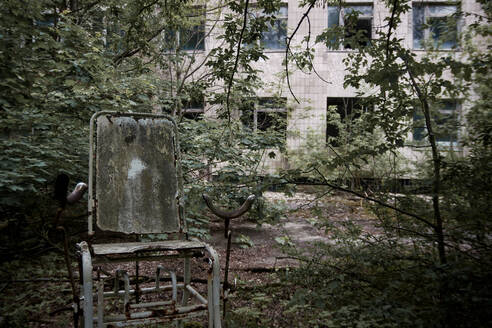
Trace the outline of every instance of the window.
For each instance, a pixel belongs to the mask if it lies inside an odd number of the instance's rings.
[[[184,100],[182,101],[183,107],[183,117],[187,119],[192,120],[198,121],[203,119],[204,111],[204,97],[202,96],[195,96],[188,100]]]
[[[287,119],[286,100],[285,98],[268,98],[261,98],[257,101],[245,101],[241,110],[241,121],[245,127],[250,129],[256,132],[261,131],[265,132],[270,131],[274,131],[286,138]]]
[[[458,103],[453,100],[443,100],[431,107],[431,113],[433,121],[432,124],[436,137],[436,141],[444,145],[449,145],[456,144],[458,140],[459,121],[458,118]],[[413,141],[420,141],[427,140],[427,131],[424,117],[416,110],[413,115]]]
[[[328,28],[343,27],[343,34],[344,36],[343,49],[352,49],[358,47],[356,46],[363,47],[369,45],[372,33],[373,8],[372,5],[347,5],[343,7],[333,6],[328,6]],[[329,44],[330,48],[337,48],[337,38],[333,37]]]
[[[275,15],[276,18],[272,24],[270,28],[262,33],[262,37],[260,43],[265,49],[280,50],[286,48],[287,26],[288,9],[287,6],[281,6],[279,10]]]
[[[413,49],[424,49],[426,41],[435,48],[442,49],[451,49],[457,47],[457,41],[458,25],[456,19],[457,5],[420,4],[413,4]]]
[[[266,14],[262,11],[254,7],[249,14],[249,27],[252,31],[251,37],[256,38],[254,33],[257,29],[257,25],[261,19],[265,19],[268,17],[272,16],[272,21],[266,23],[267,27],[259,37],[259,43],[265,50],[282,50],[286,48],[287,27],[288,9],[287,5],[282,5],[278,11],[272,14]],[[250,41],[245,41],[246,47],[251,47]]]
[[[166,30],[164,40],[165,48],[169,50],[174,49],[184,51],[201,50],[205,50],[205,13],[204,8],[193,8],[188,17],[187,21],[183,23],[180,27],[175,30]]]
[[[348,133],[350,133],[352,121],[360,117],[362,113],[367,111],[370,107],[364,103],[363,99],[357,98],[327,98],[327,114],[326,137],[326,143],[333,146],[339,146],[339,138],[342,134],[342,130]]]

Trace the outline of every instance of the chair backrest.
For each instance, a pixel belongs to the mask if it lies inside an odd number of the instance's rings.
[[[138,113],[98,112],[91,117],[90,130],[89,191],[89,233],[93,235],[93,220],[101,230],[140,234],[186,232],[184,217],[183,195],[177,127],[172,118],[165,115]]]

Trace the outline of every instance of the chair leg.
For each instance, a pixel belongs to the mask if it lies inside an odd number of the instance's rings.
[[[191,280],[191,274],[190,259],[191,258],[187,257],[184,260],[184,282],[183,295],[182,304],[184,307],[188,303],[189,293],[186,287],[186,286],[190,284]]]
[[[100,279],[97,284],[98,293],[97,302],[97,317],[98,325],[99,327],[103,327],[104,321],[104,283],[103,279]]]
[[[82,302],[83,306],[83,324],[84,328],[93,328],[93,292],[92,269],[92,262],[88,244],[84,241],[77,245],[80,247],[82,270],[82,280],[83,284],[81,289],[83,298]]]
[[[219,258],[215,250],[208,245],[205,246],[207,252],[211,255],[212,261],[212,282],[213,316],[213,326],[216,328],[221,328],[220,313],[220,269]]]
[[[213,287],[213,280],[212,263],[210,263],[211,267],[211,271],[210,269],[208,273],[207,286],[207,294],[208,308],[209,328],[214,328],[214,308]]]
[[[184,279],[183,277],[184,282],[182,300],[181,302],[182,306],[186,306],[188,302],[189,296],[189,292],[186,286],[190,284],[191,280],[191,271],[190,258],[185,256],[184,261]],[[183,320],[177,320],[176,323],[176,328],[180,328],[183,327]]]

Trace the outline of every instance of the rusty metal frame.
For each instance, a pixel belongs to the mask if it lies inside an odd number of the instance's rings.
[[[93,274],[93,263],[108,262],[105,254],[98,254],[96,247],[105,245],[94,245],[94,248],[85,241],[78,244],[79,262],[79,269],[81,280],[79,303],[83,321],[83,327],[87,328],[98,327],[124,327],[133,325],[158,323],[189,318],[208,313],[209,323],[209,328],[221,328],[220,311],[220,271],[219,258],[215,250],[206,243],[184,240],[180,242],[174,240],[166,242],[143,243],[142,247],[133,245],[118,244],[120,248],[128,246],[127,251],[112,254],[123,255],[126,260],[134,261],[145,258],[150,260],[164,258],[184,258],[184,283],[177,283],[175,272],[170,272],[171,285],[159,286],[161,272],[165,269],[158,265],[156,272],[156,283],[154,287],[131,289],[129,277],[126,271],[118,270],[115,275],[115,283],[113,291],[104,291],[104,281],[100,276],[99,269],[95,285]],[[174,132],[174,147],[176,166],[176,173],[178,177],[178,224],[179,231],[162,231],[166,232],[179,232],[181,237],[187,236],[183,202],[183,189],[177,126],[173,118],[167,115],[140,113],[129,113],[102,111],[93,115],[90,122],[89,177],[89,214],[88,225],[89,237],[94,236],[94,219],[97,225],[97,207],[95,173],[96,150],[97,145],[96,126],[98,117],[105,115],[113,117],[122,117],[167,119],[172,123]],[[190,254],[192,249],[203,249],[209,254],[209,266],[207,284],[207,298],[203,297],[191,285],[191,275]],[[136,294],[157,293],[164,290],[172,290],[172,297],[170,301],[164,301],[130,304],[130,296]],[[123,297],[124,301],[124,313],[120,315],[104,316],[104,298]],[[177,290],[182,288],[183,298],[178,304],[177,297]],[[189,305],[188,300],[191,296],[199,304]],[[177,251],[179,254],[158,254],[169,250]],[[119,277],[124,281],[124,288],[120,290]],[[138,309],[142,311],[132,313],[129,309]],[[94,316],[94,301],[96,301],[96,316]]]
[[[130,296],[135,294],[135,289],[131,289],[129,278],[127,272],[123,270],[116,271],[113,291],[104,291],[104,283],[102,278],[96,284],[96,291],[93,290],[93,274],[92,257],[88,243],[84,241],[78,245],[81,263],[82,280],[80,302],[83,314],[83,327],[87,328],[108,326],[122,327],[133,325],[165,322],[198,316],[208,312],[209,320],[209,328],[221,328],[220,313],[220,269],[218,253],[211,247],[204,243],[203,247],[209,254],[209,266],[207,282],[207,298],[203,297],[190,283],[190,276],[186,272],[190,269],[189,257],[185,257],[185,275],[184,283],[177,283],[175,272],[170,272],[171,284],[160,286],[159,280],[161,273],[165,269],[161,266],[157,266],[155,287],[142,288],[138,291],[142,294],[155,293],[167,290],[173,291],[171,301],[166,301],[130,304]],[[123,297],[124,303],[124,314],[108,316],[104,316],[104,299]],[[177,289],[183,289],[183,299],[179,306],[177,300]],[[187,300],[190,295],[200,303],[187,306]],[[130,309],[143,309],[144,311],[130,314]],[[120,289],[119,278],[123,278],[124,288]],[[95,317],[93,308],[95,300],[97,312]],[[153,311],[158,307],[169,307]]]

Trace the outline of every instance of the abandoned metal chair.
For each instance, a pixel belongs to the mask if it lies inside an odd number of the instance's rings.
[[[79,304],[84,327],[118,327],[145,324],[152,324],[189,318],[208,314],[209,327],[221,328],[220,313],[220,269],[218,255],[210,246],[201,241],[189,240],[184,215],[184,198],[181,176],[180,155],[177,128],[172,118],[165,115],[134,113],[98,112],[90,120],[90,153],[88,198],[89,202],[88,236],[95,235],[94,223],[102,230],[138,236],[150,234],[175,234],[177,239],[151,242],[127,242],[100,244],[85,242],[78,243],[79,266],[81,280]],[[150,287],[139,286],[139,261],[157,262],[176,257],[184,259],[183,282],[178,284],[175,271],[169,272],[170,284],[162,285],[160,280],[166,270],[160,263],[155,266],[155,280]],[[191,258],[208,252],[207,287],[207,297],[202,296],[191,283]],[[111,276],[100,267],[105,263],[131,262],[135,262],[135,278],[131,278],[126,270],[119,269]],[[112,298],[122,298],[123,309],[116,313],[105,314],[106,301]],[[164,293],[170,294],[170,299],[155,301],[142,295]],[[107,284],[108,278],[114,279],[112,291]],[[178,301],[178,292],[183,296]]]

